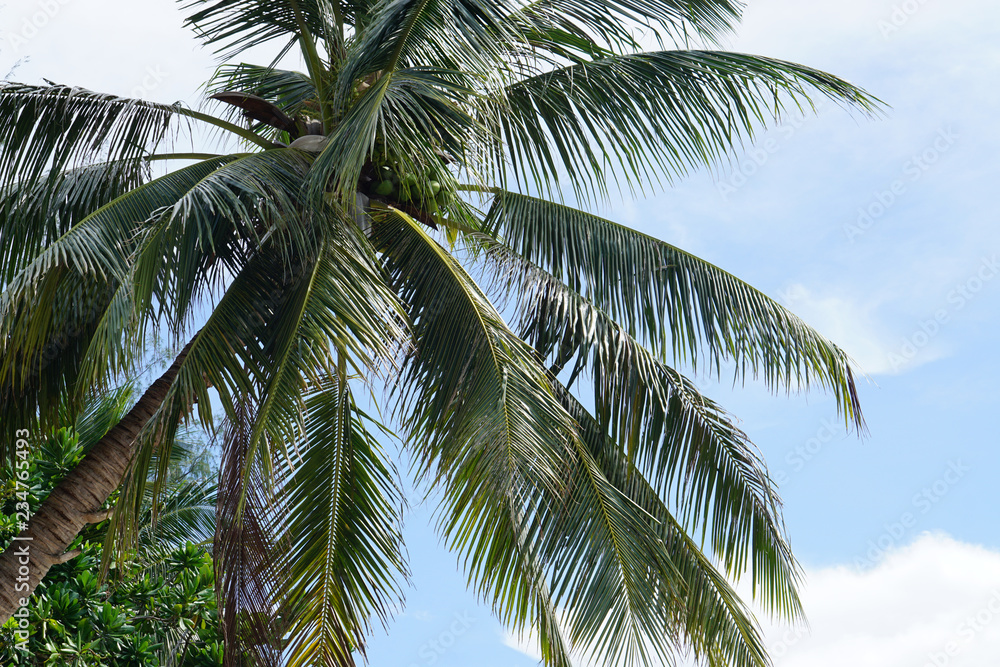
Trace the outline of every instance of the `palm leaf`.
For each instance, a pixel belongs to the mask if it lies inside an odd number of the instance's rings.
[[[452,456],[472,456],[471,452],[482,449],[484,456],[497,456],[491,464],[512,469],[543,487],[560,488],[559,471],[568,446],[567,416],[553,400],[542,371],[535,362],[530,348],[513,334],[466,271],[409,216],[391,207],[372,210],[375,225],[373,244],[383,255],[390,281],[407,310],[414,342],[397,385],[400,404],[414,410],[406,426],[420,447],[424,465],[439,457],[446,469]]]
[[[648,529],[658,534],[677,582],[662,610],[673,649],[679,652],[686,648],[692,651],[696,659],[705,660],[711,665],[726,665],[745,667],[769,665],[768,659],[757,622],[728,582],[675,519],[641,472],[624,456],[618,443],[607,436],[596,420],[564,387],[558,386],[561,399],[580,427],[581,438],[609,482],[650,518]],[[609,657],[607,639],[598,634],[590,638],[591,650]]]
[[[193,10],[185,19],[185,25],[190,26],[205,44],[216,47],[217,52],[223,52],[226,59],[275,39],[294,39],[301,36],[303,26],[314,35],[322,37],[332,23],[333,15],[333,3],[327,0],[184,0],[182,7],[184,11]]]
[[[557,373],[567,361],[576,359],[569,383],[588,367],[593,381],[596,422],[663,498],[670,498],[688,527],[710,535],[709,544],[730,575],[737,579],[749,570],[755,594],[760,594],[765,606],[793,619],[802,613],[796,589],[798,569],[784,536],[777,493],[758,452],[722,408],[700,394],[694,384],[654,357],[598,308],[546,272],[516,256],[503,246],[491,243],[489,252],[504,280],[501,288],[519,295],[522,338],[534,344],[541,357],[554,359]]]
[[[295,222],[302,217],[299,194],[303,179],[309,168],[309,159],[295,149],[275,149],[270,151],[236,156],[206,175],[158,214],[144,230],[132,264],[131,284],[138,312],[145,314],[155,304],[159,311],[152,316],[166,315],[175,329],[184,321],[197,296],[212,284],[237,271],[252,251],[268,243],[290,266],[292,257],[309,253],[315,244],[314,235],[306,226]]]
[[[277,566],[276,556],[284,546],[274,538],[278,520],[273,481],[261,468],[261,459],[249,455],[248,445],[253,416],[251,404],[248,400],[240,406],[235,420],[229,421],[225,432],[218,493],[217,522],[213,552],[219,613],[225,645],[225,666],[276,667],[281,664],[283,624],[277,616],[274,601],[282,581],[282,572]]]
[[[720,372],[723,360],[734,360],[736,378],[761,375],[770,388],[807,389],[812,383],[831,390],[846,421],[864,429],[853,373],[848,356],[776,302],[730,274],[672,246],[618,224],[572,208],[508,192],[496,191],[483,230],[504,242],[527,261],[541,266],[621,324],[626,332],[664,359],[668,353],[698,369],[706,361],[710,371]]]
[[[47,246],[54,242],[89,214],[143,184],[148,177],[148,169],[139,161],[104,162],[73,169],[33,185],[14,184],[0,198],[0,285],[5,286]]]
[[[0,147],[0,190],[5,190],[16,182],[29,186],[37,182],[47,171],[52,178],[99,155],[106,161],[127,163],[139,159],[157,147],[167,134],[176,107],[92,92],[84,89],[59,85],[37,86],[3,82],[0,86],[0,135],[5,138]]]
[[[605,52],[592,61],[581,61],[517,81],[504,90],[503,95],[488,99],[484,118],[497,124],[496,134],[505,140],[494,157],[494,168],[502,183],[508,181],[508,166],[518,178],[530,176],[530,185],[538,191],[557,192],[560,171],[564,170],[578,200],[587,201],[606,194],[609,177],[619,189],[644,191],[650,185],[701,166],[715,164],[742,141],[752,139],[758,126],[781,116],[788,104],[813,106],[808,94],[814,91],[842,104],[873,113],[880,103],[866,93],[839,78],[808,67],[764,57],[709,51],[665,51],[620,55]]]
[[[639,25],[661,44],[665,42],[686,43],[692,35],[716,43],[734,28],[742,14],[742,4],[728,0],[698,0],[693,2],[674,0],[531,0],[514,16],[534,32],[542,32],[558,27],[567,33],[601,41],[607,46],[621,49],[636,50],[639,45],[636,41],[634,26]]]
[[[120,293],[121,280],[127,275],[129,256],[134,246],[136,231],[155,211],[170,204],[227,158],[221,158],[183,168],[137,188],[92,212],[40,252],[10,282],[0,297],[0,408],[7,424],[23,423],[22,416],[40,417],[44,424],[50,424],[61,399],[66,393],[79,397],[93,386],[104,387],[114,371],[127,371],[131,367],[123,359],[123,341],[120,334],[131,316],[127,293]],[[76,385],[81,365],[89,363],[82,385]],[[104,320],[110,317],[121,320],[109,328]]]
[[[423,67],[460,71],[466,76],[490,77],[504,62],[503,56],[509,47],[506,42],[518,37],[503,26],[503,19],[511,9],[487,0],[389,0],[379,4],[360,41],[351,51],[338,77],[340,84],[339,93],[343,98],[359,79],[378,73],[388,74],[400,69]]]
[[[199,545],[212,544],[216,529],[215,517],[217,500],[217,487],[215,481],[180,481],[161,489],[159,502],[154,515],[151,507],[140,517],[139,544],[143,550],[177,549],[189,542]],[[150,495],[147,501],[151,506],[154,501]]]
[[[403,498],[393,479],[394,469],[383,457],[378,443],[366,427],[366,417],[355,406],[350,390],[342,376],[315,388],[306,399],[306,423],[301,446],[303,459],[286,483],[287,532],[290,548],[281,556],[280,565],[289,584],[284,596],[291,640],[285,651],[290,667],[321,664],[354,667],[354,649],[363,654],[373,615],[385,625],[393,608],[403,601],[398,581],[407,575],[402,549],[400,505]]]
[[[305,412],[304,395],[307,385],[334,371],[335,353],[363,374],[377,373],[379,364],[389,360],[404,340],[403,313],[395,297],[385,285],[372,257],[366,254],[364,244],[344,233],[336,238],[322,240],[315,256],[302,266],[301,273],[288,288],[287,296],[276,307],[266,330],[259,340],[269,364],[261,374],[265,378],[250,444],[251,453],[261,442],[295,443],[305,427],[301,419]]]
[[[548,380],[523,342],[511,334],[470,278],[404,214],[392,210],[376,213],[375,245],[383,251],[403,303],[409,304],[416,348],[401,383],[402,402],[416,411],[408,426],[422,472],[437,468],[435,481],[444,485],[441,525],[450,547],[462,554],[471,582],[492,604],[501,620],[517,631],[530,624],[541,632],[548,664],[567,665],[570,645],[560,631],[554,600],[569,589],[574,574],[586,570],[594,574],[588,590],[605,592],[580,613],[598,624],[614,606],[622,643],[638,651],[662,626],[648,600],[653,593],[647,567],[656,567],[658,549],[644,525],[645,517],[608,486],[592,463],[579,458],[584,454],[571,430],[565,431],[565,413],[553,406]],[[584,521],[561,520],[559,511],[571,495],[586,516]],[[558,588],[549,588],[556,569]],[[591,603],[590,599],[576,599],[582,608]]]

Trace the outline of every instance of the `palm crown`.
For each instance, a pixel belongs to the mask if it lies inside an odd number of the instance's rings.
[[[134,370],[149,339],[163,330],[187,343],[131,437],[133,456],[113,523],[119,540],[133,540],[136,519],[154,450],[192,413],[210,424],[214,405],[225,411],[217,561],[229,656],[252,653],[261,663],[352,664],[375,620],[384,622],[400,599],[406,572],[399,529],[401,493],[377,437],[383,426],[359,408],[352,394],[361,387],[387,387],[384,400],[418,475],[440,490],[439,528],[478,592],[512,630],[534,630],[546,665],[569,665],[571,649],[633,665],[690,651],[710,664],[759,665],[768,661],[755,621],[727,580],[750,572],[754,594],[768,611],[799,617],[796,565],[784,537],[775,487],[746,435],[670,363],[763,378],[774,389],[819,386],[832,392],[847,422],[863,427],[846,354],[763,294],[690,253],[551,199],[567,188],[581,202],[600,200],[613,188],[637,192],[719,158],[766,120],[818,93],[869,112],[877,101],[839,78],[799,65],[756,56],[675,48],[644,53],[640,42],[712,44],[738,22],[740,6],[725,0],[539,0],[509,4],[488,0],[218,0],[188,2],[190,25],[229,59],[266,42],[279,46],[273,64],[224,64],[207,87],[219,115],[65,87],[4,84],[0,89],[0,233],[2,422],[50,421],[61,398],[82,398]],[[170,140],[205,122],[242,141],[246,153],[171,153]],[[278,62],[291,48],[300,47],[307,72],[281,70]],[[151,162],[181,165],[152,179]],[[590,408],[568,390],[583,382]]]

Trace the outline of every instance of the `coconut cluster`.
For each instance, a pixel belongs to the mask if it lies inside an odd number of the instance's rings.
[[[367,185],[370,192],[382,199],[413,205],[423,210],[435,212],[448,206],[454,199],[454,192],[447,173],[435,174],[429,171],[421,174],[410,173],[400,169],[398,165],[380,164],[371,167]]]

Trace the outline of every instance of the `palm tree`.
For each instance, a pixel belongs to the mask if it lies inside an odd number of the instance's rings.
[[[207,87],[220,115],[60,86],[5,84],[0,89],[0,263],[0,415],[10,452],[24,423],[49,424],[60,400],[75,404],[136,368],[150,340],[165,332],[183,347],[173,363],[55,491],[21,536],[32,540],[28,582],[33,587],[121,484],[110,531],[119,545],[133,544],[149,468],[184,420],[225,418],[215,554],[229,662],[352,665],[375,621],[386,624],[407,574],[399,530],[401,493],[378,436],[388,420],[406,444],[415,478],[430,481],[441,496],[439,529],[477,591],[511,630],[536,633],[546,665],[569,665],[573,649],[627,665],[689,652],[713,665],[764,665],[768,660],[755,620],[729,582],[746,575],[764,609],[793,620],[801,615],[797,566],[784,537],[776,491],[757,452],[727,414],[671,365],[762,378],[775,390],[819,386],[834,393],[846,424],[864,427],[846,354],[775,302],[731,275],[673,246],[558,201],[564,191],[586,206],[616,189],[642,193],[721,157],[790,105],[808,105],[813,94],[871,113],[878,102],[834,75],[760,56],[683,48],[692,40],[712,46],[739,22],[739,5],[729,0],[540,0],[515,4],[484,0],[386,0],[371,3],[322,0],[189,0],[189,24],[227,60]],[[171,140],[203,122],[243,143],[238,153],[171,153]],[[233,59],[267,42],[278,45],[274,62],[258,66]],[[383,404],[385,417],[375,420],[353,398],[363,388]],[[0,581],[13,581],[19,565],[10,549],[0,560]],[[308,71],[282,70],[285,54],[298,46]],[[10,586],[0,591],[3,619],[15,609],[18,597]],[[663,50],[643,52],[638,30]],[[178,165],[153,179],[149,165]]]

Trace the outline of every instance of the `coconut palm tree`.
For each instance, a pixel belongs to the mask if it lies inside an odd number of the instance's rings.
[[[22,424],[49,424],[60,401],[73,404],[135,369],[152,339],[167,333],[181,349],[174,362],[63,482],[21,535],[32,546],[26,583],[35,585],[84,525],[107,517],[106,499],[121,484],[110,535],[123,547],[133,543],[149,470],[183,420],[225,418],[215,557],[229,662],[352,665],[374,623],[385,623],[400,601],[407,572],[399,528],[401,495],[380,434],[390,426],[407,448],[415,478],[431,483],[440,496],[439,530],[475,589],[512,631],[533,631],[547,665],[569,665],[572,650],[620,664],[647,664],[688,651],[712,665],[763,665],[768,661],[756,622],[730,583],[745,575],[764,609],[793,620],[801,615],[797,567],[783,533],[776,490],[748,437],[676,367],[761,378],[776,391],[820,387],[833,393],[847,425],[864,427],[846,354],[775,302],[732,275],[668,244],[561,202],[564,193],[584,207],[616,190],[640,194],[721,157],[787,108],[821,95],[868,113],[878,102],[829,73],[764,57],[687,48],[692,41],[711,48],[739,22],[740,4],[727,0],[538,0],[508,4],[489,0],[188,0],[189,25],[226,60],[207,87],[217,114],[69,88],[5,83],[0,90],[0,281],[0,416],[8,452],[31,441]],[[226,153],[176,153],[172,141],[205,124],[241,145]],[[258,66],[237,59],[250,48],[274,44],[274,62]],[[0,581],[15,581],[19,565],[13,548],[0,558]],[[0,593],[3,619],[16,608],[19,595],[7,584]],[[361,389],[385,409],[377,420],[353,396]],[[306,72],[283,69],[298,47]]]

